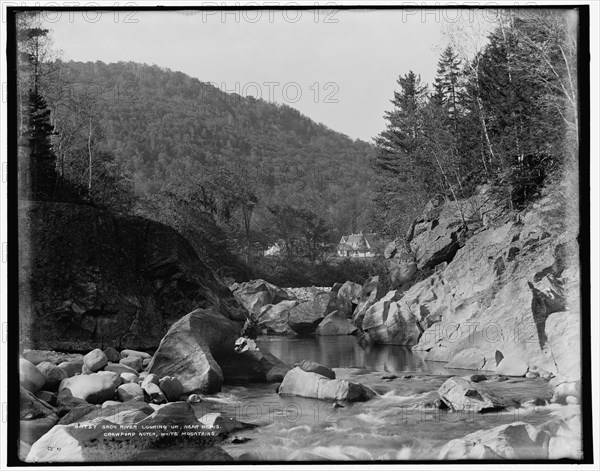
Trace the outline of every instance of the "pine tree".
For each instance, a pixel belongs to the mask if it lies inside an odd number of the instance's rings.
[[[548,40],[537,28],[537,23],[513,18],[510,23],[499,28],[490,35],[490,42],[482,54],[480,72],[481,96],[485,109],[490,110],[490,138],[497,152],[497,165],[498,185],[505,188],[510,202],[518,208],[532,199],[542,186],[548,173],[554,170],[561,159],[562,143],[564,139],[564,123],[560,114],[547,105],[552,98],[548,93],[546,84],[554,78],[540,64],[540,58],[531,52],[531,45],[522,40],[524,35],[534,43],[545,44]]]
[[[30,197],[35,200],[50,200],[54,197],[57,183],[56,160],[51,141],[51,137],[54,131],[50,121],[50,113],[45,100],[37,90],[31,90],[29,96],[29,118],[26,139],[29,150],[30,162],[29,167],[31,182]]]
[[[456,133],[458,128],[460,92],[461,61],[451,46],[447,46],[442,54],[438,63],[437,75],[435,79],[433,101],[437,104],[441,105],[445,111]]]
[[[376,219],[382,232],[397,233],[399,227],[409,223],[415,209],[414,200],[424,192],[431,181],[431,174],[427,159],[423,158],[422,149],[423,137],[423,110],[427,101],[427,86],[421,83],[420,77],[411,71],[404,76],[399,77],[397,82],[401,87],[400,91],[394,92],[393,110],[385,113],[385,118],[388,122],[386,129],[376,138],[377,152],[372,164],[375,174],[375,202],[377,209]]]

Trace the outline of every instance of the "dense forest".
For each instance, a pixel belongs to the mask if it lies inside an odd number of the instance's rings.
[[[486,46],[466,48],[475,54],[458,53],[459,48],[465,49],[467,38],[453,38],[440,56],[435,82],[430,86],[422,82],[418,74],[411,70],[398,78],[399,91],[394,92],[393,109],[386,114],[387,128],[376,138],[377,156],[373,161],[376,216],[379,230],[390,235],[404,234],[427,200],[437,194],[454,201],[471,195],[482,185],[490,185],[500,204],[517,211],[534,200],[548,183],[562,179],[566,172],[576,175],[579,136],[578,105],[576,16],[563,11],[523,10],[504,10],[495,29],[488,36]]]
[[[559,11],[505,11],[484,46],[467,55],[451,40],[440,57],[435,82],[428,86],[414,70],[401,74],[386,119],[388,124],[373,144],[351,139],[309,119],[291,107],[224,92],[207,83],[175,71],[138,63],[64,62],[53,51],[50,31],[42,29],[31,14],[19,17],[18,125],[19,133],[21,197],[90,204],[115,212],[141,215],[169,224],[187,237],[203,259],[222,274],[241,279],[253,276],[278,277],[279,284],[330,284],[339,274],[362,281],[378,265],[352,267],[350,262],[334,271],[322,267],[342,234],[372,230],[389,239],[404,234],[427,201],[436,194],[456,201],[475,192],[482,185],[491,185],[502,204],[516,210],[534,200],[544,186],[576,166],[578,147],[576,40],[569,15]],[[256,255],[278,241],[284,262],[271,263]]]

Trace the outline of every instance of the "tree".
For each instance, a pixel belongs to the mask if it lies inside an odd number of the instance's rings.
[[[18,69],[17,80],[18,84],[19,138],[24,135],[26,126],[26,105],[29,101],[29,91],[40,92],[40,82],[55,72],[55,68],[52,64],[55,54],[52,48],[52,40],[48,29],[42,28],[36,12],[20,12],[17,16],[17,65]]]
[[[283,256],[289,259],[306,258],[313,264],[324,257],[331,248],[329,243],[331,228],[323,219],[312,210],[304,207],[299,208],[286,204],[272,204],[267,207],[270,217],[268,221],[273,242],[283,243]]]
[[[393,109],[385,114],[385,118],[388,122],[384,131],[375,140],[378,151],[371,164],[375,173],[375,202],[377,210],[376,215],[381,232],[395,235],[401,226],[407,229],[419,205],[415,203],[426,194],[431,184],[431,165],[421,152],[424,140],[423,127],[423,111],[427,102],[427,87],[421,83],[420,77],[411,71],[398,79],[401,90],[394,92]]]
[[[252,178],[252,173],[246,168],[233,169],[223,165],[219,165],[214,168],[205,170],[198,184],[197,194],[204,207],[214,215],[220,222],[226,226],[230,234],[231,241],[236,245],[236,251],[243,252],[247,263],[250,258],[252,243],[252,218],[259,201],[255,188],[256,183]],[[241,231],[243,233],[244,247],[237,243]]]
[[[26,134],[27,147],[29,151],[30,193],[30,197],[35,200],[51,200],[55,196],[57,181],[56,160],[51,141],[51,136],[54,132],[50,120],[50,111],[47,107],[46,102],[37,90],[31,90],[29,96],[29,119]]]
[[[491,112],[488,121],[488,131],[495,150],[496,160],[496,183],[500,188],[505,187],[510,204],[517,207],[523,206],[539,192],[549,174],[556,172],[561,165],[565,132],[565,123],[555,107],[556,93],[549,93],[549,83],[555,83],[556,78],[550,67],[544,66],[546,60],[533,50],[548,41],[553,42],[555,52],[561,49],[555,34],[553,41],[547,31],[539,27],[542,23],[533,19],[522,19],[511,14],[490,36],[490,42],[481,55],[480,61],[479,78],[483,107]],[[552,60],[557,60],[561,57],[557,53]]]
[[[330,229],[323,219],[309,209],[303,208],[296,212],[299,219],[299,228],[302,235],[302,246],[310,261],[313,264],[324,256],[331,248],[327,243],[329,238]]]
[[[461,61],[450,45],[448,45],[443,52],[438,62],[437,75],[435,79],[434,89],[435,91],[431,99],[445,111],[448,118],[453,127],[455,138],[458,139],[459,104],[461,91],[460,89],[461,67]]]

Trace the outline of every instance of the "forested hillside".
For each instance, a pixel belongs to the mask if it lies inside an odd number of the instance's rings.
[[[300,208],[309,207],[328,224],[335,234],[366,228],[368,223],[370,200],[366,192],[370,173],[368,163],[371,146],[361,141],[355,141],[307,118],[291,107],[223,92],[213,86],[181,73],[154,66],[132,63],[115,64],[67,62],[57,63],[50,106],[56,110],[56,128],[61,133],[69,124],[61,120],[61,116],[73,114],[82,104],[91,111],[92,131],[99,146],[113,153],[117,162],[130,172],[137,194],[151,195],[209,184],[215,172],[240,180],[245,189],[255,194],[263,207],[276,203]]]

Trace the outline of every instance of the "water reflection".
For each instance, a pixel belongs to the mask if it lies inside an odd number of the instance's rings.
[[[417,354],[413,354],[410,347],[387,345],[373,345],[363,346],[359,345],[357,338],[353,336],[324,337],[318,336],[311,338],[294,338],[270,336],[258,338],[259,347],[268,350],[283,361],[289,364],[293,364],[304,359],[312,360],[333,368],[346,367],[363,367],[373,371],[396,373],[405,372],[415,372],[444,373],[444,364],[432,362],[426,362]]]

